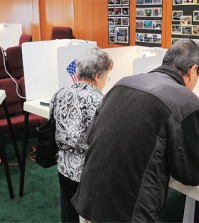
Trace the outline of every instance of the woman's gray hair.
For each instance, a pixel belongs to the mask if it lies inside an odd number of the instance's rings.
[[[112,68],[113,64],[113,62],[109,55],[104,51],[101,49],[97,47],[93,47],[95,48],[90,49],[85,55],[76,61],[77,71],[79,80],[94,80],[97,73],[98,74],[102,76],[103,76],[106,71]]]
[[[182,39],[184,40],[179,40],[169,49],[167,51],[163,59],[163,65],[167,65],[175,67],[176,69],[180,71],[182,75],[185,75],[190,68],[195,64],[199,66],[199,46],[193,41],[189,39]]]

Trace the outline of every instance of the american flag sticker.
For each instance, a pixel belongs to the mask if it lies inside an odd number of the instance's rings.
[[[74,60],[67,66],[66,70],[67,72],[71,77],[74,83],[78,82],[78,75],[76,71],[76,60]]]

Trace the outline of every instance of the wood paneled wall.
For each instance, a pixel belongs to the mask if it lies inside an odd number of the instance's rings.
[[[50,39],[52,26],[56,25],[59,26],[70,26],[73,30],[74,35],[78,39],[97,41],[99,47],[106,48],[122,46],[124,45],[108,44],[108,9],[107,11],[108,0],[0,0],[0,23],[20,23],[23,27],[23,33],[28,33],[33,35],[33,41],[40,40],[46,40]],[[170,47],[171,43],[171,28],[172,6],[172,0],[163,0],[163,20],[162,47]],[[135,32],[136,10],[136,0],[130,0],[130,45],[135,45]]]
[[[39,40],[41,39],[40,34],[40,27],[39,14],[38,1],[40,0],[0,0],[0,23],[11,23],[22,24],[23,33],[28,33],[33,35],[34,36],[34,40]]]
[[[162,47],[165,48],[169,48],[171,45],[171,32],[172,16],[172,5],[173,1],[171,0],[163,0],[163,12],[162,23],[163,25],[162,30],[163,28],[162,33],[162,40],[163,38]]]
[[[74,29],[74,9],[73,0],[40,0],[39,3],[40,14],[41,34],[41,38],[42,40],[46,40],[50,39],[52,28],[52,26],[68,26]]]
[[[102,48],[107,47],[108,32],[108,20],[106,19],[108,15],[107,6],[107,1],[105,0],[84,0],[78,1],[80,0],[74,0],[74,31],[75,36],[81,39],[96,41],[97,40],[99,46],[104,47]]]
[[[125,46],[124,45],[114,44],[108,44],[108,8],[107,10],[108,1],[106,0],[74,0],[74,26],[75,34],[79,39],[93,40],[97,41],[99,47],[106,48],[121,46]],[[136,2],[135,0],[131,0],[130,5],[131,3],[131,10],[130,14],[132,15],[130,19],[131,19],[131,26],[130,30],[131,34],[135,33],[135,13],[136,9],[135,8]],[[130,40],[130,45],[135,45],[135,35],[131,35],[132,37]]]

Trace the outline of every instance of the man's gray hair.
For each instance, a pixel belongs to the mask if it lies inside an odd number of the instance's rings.
[[[90,49],[84,56],[77,60],[76,64],[77,66],[77,71],[79,80],[94,80],[96,74],[103,76],[104,72],[105,72],[113,67],[113,62],[109,55],[104,51],[101,49],[97,47],[93,47],[95,48]]]
[[[179,40],[175,43],[173,45],[170,49],[168,49],[163,59],[163,60],[162,64],[165,65],[173,66],[174,67],[181,72],[182,75],[186,74],[189,68],[190,68],[195,64],[199,66],[199,46],[193,41],[189,39],[182,39],[184,40]]]

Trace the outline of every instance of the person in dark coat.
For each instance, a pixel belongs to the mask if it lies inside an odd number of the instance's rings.
[[[72,203],[82,218],[94,222],[156,222],[167,197],[168,186],[170,177],[171,176],[182,183],[188,185],[199,185],[199,99],[192,91],[198,80],[199,56],[199,47],[194,41],[186,39],[177,41],[166,53],[161,66],[146,74],[142,74],[125,77],[115,84],[115,85],[107,94],[98,108],[87,133],[89,148],[86,154],[85,162],[78,189],[75,195],[72,199]]]

